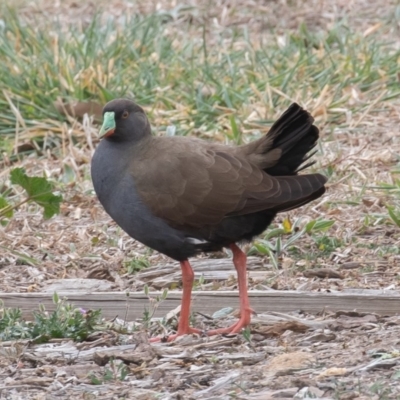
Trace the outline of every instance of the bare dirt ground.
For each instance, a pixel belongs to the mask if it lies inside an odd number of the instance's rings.
[[[6,399],[265,399],[275,398],[366,399],[400,399],[400,317],[353,312],[324,313],[309,316],[302,312],[287,314],[260,314],[253,320],[251,340],[242,335],[234,337],[184,337],[171,344],[149,344],[142,334],[119,334],[113,329],[100,333],[89,342],[77,343],[55,340],[46,345],[32,345],[28,341],[0,343],[0,397]],[[318,201],[290,213],[292,221],[303,214],[310,219],[322,217],[336,220],[332,235],[344,243],[325,257],[305,262],[283,257],[281,270],[265,269],[265,276],[249,282],[250,289],[264,287],[269,290],[338,291],[372,289],[398,294],[400,273],[399,230],[393,223],[364,224],[368,215],[387,215],[385,204],[390,201],[389,193],[375,188],[380,182],[395,183],[394,171],[400,152],[400,101],[395,100],[377,115],[370,109],[361,115],[350,116],[346,127],[335,132],[333,140],[325,141],[322,129],[322,152],[317,157],[319,167],[332,163],[344,178],[329,184],[328,193]],[[9,250],[0,255],[0,292],[40,292],[55,280],[69,278],[95,278],[110,281],[110,290],[143,290],[144,284],[154,287],[151,280],[145,280],[143,270],[134,276],[126,272],[128,260],[148,254],[146,249],[122,233],[105,213],[94,196],[89,176],[89,163],[97,133],[96,126],[77,126],[88,145],[83,148],[66,145],[64,159],[28,157],[19,163],[32,175],[46,171],[48,176],[62,177],[64,163],[70,163],[79,173],[64,200],[61,214],[44,222],[40,214],[34,215],[30,209],[21,210],[6,228],[0,230],[0,244]],[[227,1],[205,2],[192,0],[185,3],[198,10],[199,27],[205,20],[210,22],[210,31],[232,25],[246,25],[254,36],[269,28],[296,29],[302,21],[317,29],[327,29],[338,19],[346,17],[350,25],[364,32],[381,23],[383,17],[398,10],[398,2],[351,1]],[[27,18],[54,18],[62,15],[65,20],[88,22],[99,4],[107,4],[108,14],[121,17],[128,12],[148,13],[179,6],[177,1],[139,2],[111,1],[87,2],[38,0],[30,2],[19,0],[19,12]],[[342,277],[323,279],[308,276],[303,272],[311,263],[340,273]],[[237,288],[232,266],[232,278],[202,282],[196,290]],[[10,248],[41,261],[39,265],[26,265]],[[152,266],[170,262],[165,256],[154,253],[147,257]],[[382,32],[398,47],[400,34],[389,27]],[[208,319],[197,314],[197,324],[209,325]],[[296,244],[300,247],[308,245],[311,239],[304,237]],[[326,202],[337,202],[337,208],[325,208]],[[2,178],[10,171],[6,168],[0,174]],[[350,239],[357,235],[357,246]],[[164,277],[161,267],[157,278]],[[162,287],[168,287],[169,276]]]

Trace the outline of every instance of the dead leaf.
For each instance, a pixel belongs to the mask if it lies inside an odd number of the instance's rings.
[[[302,369],[308,368],[315,360],[314,355],[304,352],[299,351],[295,352],[283,354],[273,357],[265,367],[265,374],[269,376],[277,375],[277,374],[281,375],[290,374],[292,371]]]
[[[271,326],[265,327],[260,327],[262,328],[252,330],[251,332],[256,334],[260,334],[269,337],[277,337],[282,335],[285,331],[289,330],[293,332],[305,333],[309,328],[309,327],[299,322],[295,321],[285,321],[283,322],[279,322]]]
[[[317,379],[319,379],[331,376],[342,376],[347,374],[348,372],[347,368],[343,368],[331,367],[333,368],[329,368],[322,372],[318,375]]]
[[[365,324],[371,323],[374,324],[378,322],[376,316],[372,315],[367,315],[363,317],[352,317],[342,316],[338,318],[334,325],[337,329],[338,328],[350,329],[359,327]]]
[[[145,346],[145,348],[141,348],[141,344],[138,348],[131,352],[115,350],[111,351],[108,350],[96,352],[93,357],[93,360],[97,365],[102,366],[106,365],[110,359],[116,359],[121,360],[128,364],[133,363],[139,365],[145,362],[148,363],[156,357],[156,353],[150,345]]]
[[[71,116],[81,120],[84,116],[86,114],[94,116],[95,121],[99,122],[102,118],[102,107],[99,103],[92,101],[82,102],[84,101],[79,101],[65,102],[59,97],[53,104],[57,111],[63,115],[67,116]]]
[[[336,339],[337,336],[333,333],[326,334],[324,333],[318,333],[309,337],[304,340],[306,342],[329,342]]]
[[[365,198],[362,199],[363,204],[369,208],[373,206],[375,203],[376,202]]]
[[[29,378],[24,378],[15,382],[14,384],[16,384],[19,386],[27,385],[38,386],[47,386],[51,384],[54,380],[53,378],[41,377],[27,377]]]
[[[345,262],[347,263],[343,263],[340,267],[340,269],[350,270],[351,269],[356,269],[362,267],[362,264],[357,262]]]
[[[313,269],[307,270],[303,272],[303,275],[308,278],[314,277],[323,278],[321,279],[327,278],[344,279],[344,277],[336,271],[332,269],[328,268],[321,268],[319,269]]]
[[[364,312],[352,311],[340,310],[336,312],[334,316],[337,318],[342,316],[353,317],[353,318],[360,317],[364,317],[369,315],[375,317],[375,319],[378,319],[378,315],[372,313]]]
[[[35,146],[31,142],[28,142],[17,145],[16,153],[20,154],[21,153],[28,152],[34,150],[35,150]]]
[[[113,282],[115,282],[115,278],[111,275],[110,271],[107,267],[103,266],[96,266],[95,268],[91,269],[88,273],[86,277],[88,279],[96,279],[107,280]]]

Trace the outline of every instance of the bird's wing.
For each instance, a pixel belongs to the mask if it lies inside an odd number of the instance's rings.
[[[243,157],[232,152],[230,147],[211,145],[203,141],[177,137],[175,138],[154,138],[131,164],[131,171],[139,196],[152,213],[176,227],[183,226],[195,228],[218,224],[225,216],[242,215],[269,209],[283,210],[287,208],[291,208],[307,199],[322,186],[326,179],[320,175],[280,177],[277,178],[270,176]]]

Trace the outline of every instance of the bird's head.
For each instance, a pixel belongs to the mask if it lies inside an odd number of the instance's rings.
[[[103,123],[99,133],[99,137],[117,141],[136,141],[147,135],[151,134],[150,124],[142,108],[132,101],[128,99],[115,99],[106,104],[103,109]]]

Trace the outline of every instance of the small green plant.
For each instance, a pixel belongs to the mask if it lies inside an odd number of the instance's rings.
[[[376,395],[379,400],[390,399],[389,395],[391,394],[391,390],[387,387],[387,383],[383,380],[379,380],[371,385],[368,390],[372,394]]]
[[[282,228],[271,229],[263,238],[256,241],[250,251],[251,252],[260,253],[269,256],[271,262],[275,268],[279,268],[279,257],[282,252],[286,250],[302,237],[306,235],[312,235],[318,232],[325,232],[334,224],[334,220],[313,220],[309,222],[302,228],[299,227],[301,220],[299,219],[295,221],[293,226],[288,219],[285,219],[282,224]],[[276,238],[275,243],[270,240],[274,238]],[[287,236],[287,241],[282,239]]]
[[[168,289],[164,289],[163,294],[162,292],[161,296],[157,296],[153,298],[149,296],[149,289],[147,285],[145,285],[144,288],[144,292],[147,297],[148,295],[150,307],[144,307],[142,322],[145,328],[149,328],[150,324],[151,321],[158,307],[161,303],[163,301],[167,298],[168,293]]]
[[[148,258],[141,256],[143,257],[135,257],[128,261],[125,265],[128,273],[131,274],[141,271],[141,270],[149,267],[150,265]]]
[[[396,206],[390,205],[385,205],[388,212],[389,218],[387,218],[387,215],[382,215],[380,216],[386,224],[388,219],[394,223],[398,227],[400,227],[400,210],[398,206],[398,200]],[[400,179],[395,179],[393,183],[388,183],[382,182],[376,186],[372,186],[371,189],[375,189],[384,190],[388,192],[397,196],[397,199],[400,192]],[[398,167],[391,172],[399,174],[400,169]]]
[[[48,219],[54,215],[59,213],[60,209],[60,204],[62,200],[62,196],[53,194],[54,187],[53,184],[43,177],[31,177],[27,176],[23,168],[16,168],[12,170],[11,169],[10,178],[12,185],[18,185],[24,189],[24,193],[16,193],[16,195],[11,195],[16,191],[12,188],[6,190],[0,198],[0,221],[2,225],[6,225],[9,219],[13,217],[14,211],[22,205],[29,202],[34,202],[43,208],[43,218]],[[12,198],[12,204],[10,202]]]
[[[205,278],[203,274],[202,274],[199,279],[200,280],[195,280],[193,284],[193,288],[194,290],[198,289],[202,288],[201,287],[205,282]]]
[[[242,332],[243,338],[249,343],[251,343],[251,330],[249,326],[242,330]]]
[[[320,252],[325,254],[329,254],[337,249],[343,245],[343,242],[339,239],[335,237],[331,237],[324,235],[320,236],[316,236],[313,238]]]
[[[25,321],[22,317],[22,312],[18,309],[9,309],[5,308],[0,305],[0,340],[32,339],[36,342],[42,343],[54,338],[69,338],[75,341],[83,341],[92,333],[100,322],[101,310],[94,311],[79,309],[68,303],[62,299],[55,293],[53,296],[53,302],[57,308],[52,312],[48,312],[43,305],[39,305],[39,310],[33,312],[33,321]]]
[[[395,210],[395,208],[391,206],[387,206],[387,208],[389,215],[390,219],[398,226],[396,227],[400,227],[400,211]]]
[[[219,362],[219,358],[217,356],[213,355],[212,355],[209,360],[212,364],[218,364]]]
[[[23,339],[29,336],[29,327],[22,317],[22,313],[20,309],[3,308],[3,302],[0,305],[0,340],[19,339]]]
[[[93,385],[100,385],[109,382],[124,381],[129,372],[127,367],[122,361],[118,362],[111,358],[108,364],[110,367],[106,366],[103,374],[99,377],[92,373],[89,376],[90,380]]]

